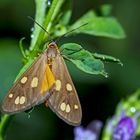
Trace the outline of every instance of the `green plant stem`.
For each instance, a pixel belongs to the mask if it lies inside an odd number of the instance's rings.
[[[0,125],[0,140],[4,140],[5,134],[9,125],[11,121],[13,116],[11,115],[4,115],[1,120]]]
[[[57,7],[57,4],[58,6],[61,1],[62,0],[53,0],[53,1],[47,15],[46,15],[43,26],[46,30],[49,24],[52,20],[52,16],[54,19],[54,14],[56,17],[57,13],[55,12],[59,12],[54,9]],[[44,36],[45,32],[42,30],[41,30],[36,43],[33,49],[33,51],[36,50],[38,50],[44,38]]]
[[[55,9],[53,10],[55,10],[52,16],[51,21],[50,21],[48,26],[47,27],[47,31],[49,31],[52,25],[52,23],[55,19],[57,15],[60,10],[61,7],[64,2],[64,0],[59,0],[58,4],[57,4]]]
[[[35,21],[36,21],[40,24],[42,25],[44,20],[43,20],[45,17],[46,9],[50,8],[46,6],[48,6],[48,1],[50,0],[35,0],[36,9],[35,12]],[[34,24],[34,29],[33,27],[34,30],[31,35],[33,38],[31,39],[30,46],[30,51],[32,51],[34,47],[36,42],[39,35],[39,33],[41,29],[41,28],[38,27],[38,25]]]

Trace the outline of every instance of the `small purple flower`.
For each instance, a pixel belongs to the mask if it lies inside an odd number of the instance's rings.
[[[85,129],[81,126],[80,127],[76,127],[74,131],[75,136],[75,140],[96,140],[97,137],[95,133],[89,130]]]
[[[88,125],[87,128],[83,128],[82,126],[75,127],[74,130],[75,139],[73,140],[97,140],[98,138],[98,136],[100,132],[102,125],[103,124],[99,121],[94,121]]]
[[[123,117],[119,119],[121,120],[119,120],[117,125],[116,126],[114,130],[113,136],[113,140],[131,140],[135,133],[135,132],[137,125],[135,120],[131,117],[127,116],[123,116]]]

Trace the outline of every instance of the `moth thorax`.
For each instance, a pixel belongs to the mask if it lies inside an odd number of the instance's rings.
[[[57,46],[55,42],[50,42],[52,43],[49,43],[47,51],[47,56],[50,58],[55,58],[57,55]]]
[[[48,48],[47,50],[47,54],[48,58],[55,58],[57,55],[57,50],[54,48]]]

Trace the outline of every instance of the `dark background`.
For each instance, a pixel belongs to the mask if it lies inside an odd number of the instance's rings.
[[[111,39],[107,38],[96,37],[85,35],[78,35],[73,37],[65,38],[61,41],[61,45],[64,42],[75,42],[81,44],[85,48],[94,52],[96,52],[111,55],[118,58],[122,60],[124,66],[122,67],[116,64],[110,64],[106,63],[105,66],[106,71],[109,73],[109,79],[102,76],[92,75],[86,74],[80,71],[75,67],[72,64],[68,63],[68,67],[78,93],[81,103],[83,111],[83,116],[82,125],[86,126],[90,122],[95,119],[99,119],[105,123],[106,119],[112,116],[115,111],[116,106],[121,99],[131,95],[136,89],[140,87],[140,79],[139,75],[140,71],[140,46],[139,48],[140,40],[140,19],[139,15],[140,11],[140,0],[104,0],[75,0],[73,3],[73,13],[71,23],[73,22],[82,15],[90,9],[98,8],[103,4],[107,3],[112,4],[113,7],[111,15],[116,17],[123,27],[127,35],[126,39],[118,40]],[[28,48],[30,41],[30,30],[33,24],[27,18],[28,15],[34,17],[35,11],[35,4],[33,0],[0,0],[0,96],[1,100],[11,86],[15,78],[22,66],[21,62],[22,58],[18,45],[19,41],[22,37],[26,37],[26,40],[24,42],[24,46]],[[9,127],[7,134],[7,140],[25,140],[29,139],[40,140],[45,140],[43,139],[52,140],[58,139],[65,140],[69,140],[73,139],[73,127],[68,125],[57,117],[51,110],[46,108],[43,104],[35,108],[29,119],[25,113],[21,113],[15,116]]]

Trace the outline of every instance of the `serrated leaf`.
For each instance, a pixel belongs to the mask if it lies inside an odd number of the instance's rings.
[[[36,21],[41,25],[42,25],[45,17],[46,8],[47,6],[48,0],[35,0],[36,8],[35,21]],[[32,39],[31,41],[30,50],[32,50],[34,46],[35,45],[38,38],[39,34],[42,29],[37,25],[34,23],[33,31],[31,35]]]
[[[107,77],[107,73],[104,70],[104,64],[99,60],[95,59],[89,51],[83,49],[79,44],[73,43],[66,43],[68,44],[63,44],[60,48],[60,50],[63,50],[63,55],[74,64],[75,64],[77,68],[78,68],[84,72],[91,74],[100,74],[105,76],[106,77]]]
[[[74,31],[74,33],[83,33],[91,35],[98,36],[108,37],[116,39],[121,39],[125,37],[125,34],[123,29],[120,24],[117,20],[116,18],[110,17],[99,17],[95,16],[95,14],[90,11],[87,13],[79,19],[72,25],[71,26],[69,30],[74,29],[80,26],[85,23],[89,23],[87,25],[82,27],[77,30]]]
[[[101,54],[97,53],[93,53],[93,56],[97,59],[99,59],[106,62],[113,62],[121,65],[122,67],[123,65],[123,63],[119,60],[121,59],[118,59],[112,56]]]

